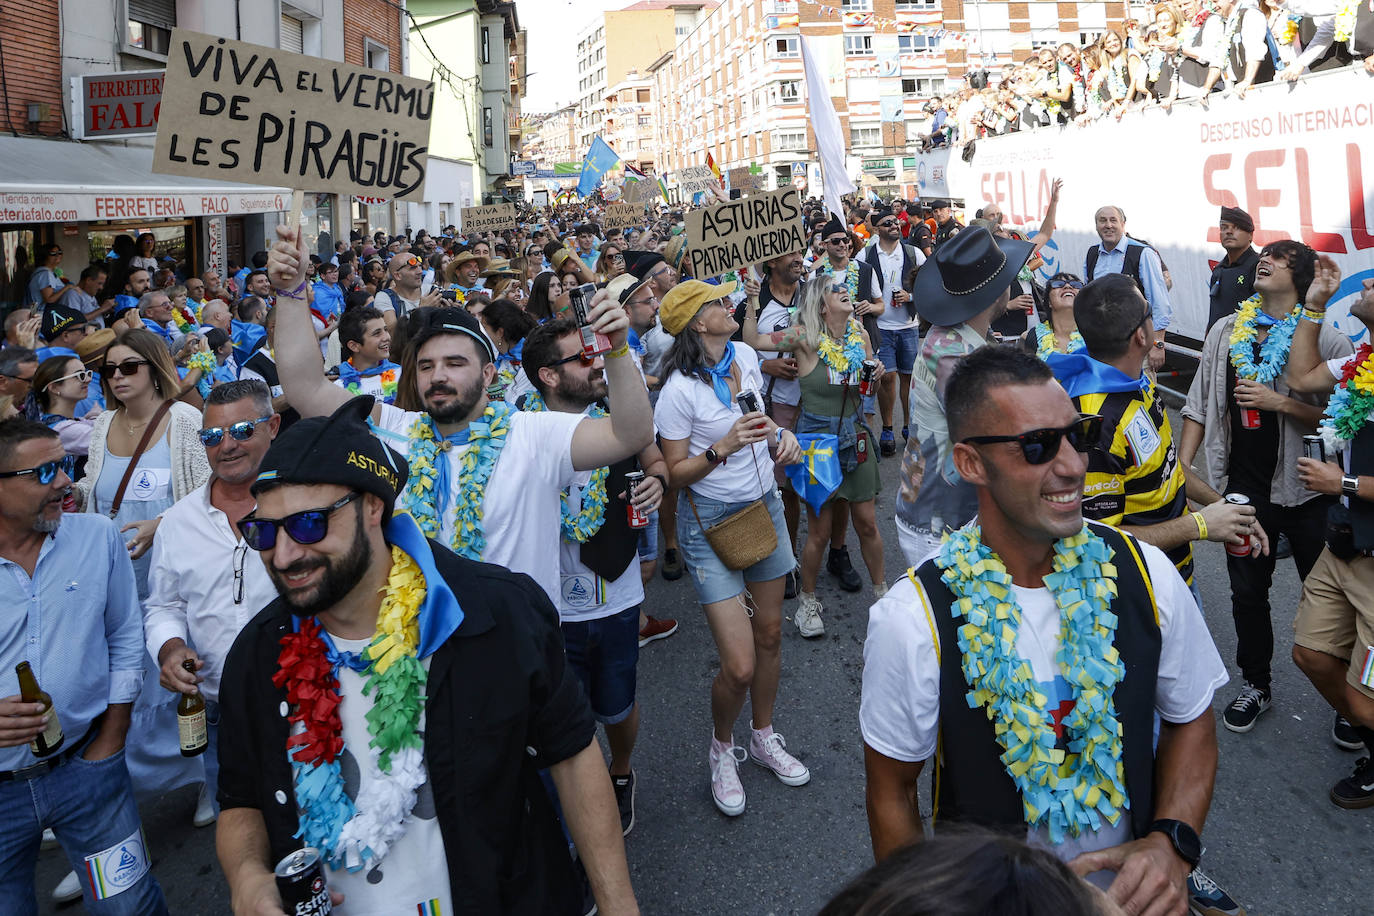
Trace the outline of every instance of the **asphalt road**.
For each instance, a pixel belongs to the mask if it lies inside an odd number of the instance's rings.
[[[813,774],[809,786],[789,788],[755,765],[741,768],[749,806],[740,818],[724,818],[710,802],[706,756],[710,728],[708,689],[717,664],[713,645],[688,580],[652,582],[646,604],[651,613],[680,620],[678,635],[646,647],[640,658],[642,725],[635,761],[638,778],[637,824],[627,841],[629,861],[640,904],[645,914],[812,914],[843,884],[871,863],[863,796],[862,746],[857,720],[869,592],[845,595],[821,574],[826,637],[805,642],[785,620],[782,682],[775,725]],[[1351,812],[1333,806],[1326,795],[1331,784],[1350,773],[1357,755],[1335,748],[1329,737],[1332,714],[1287,656],[1299,582],[1290,560],[1281,561],[1271,597],[1276,633],[1274,704],[1247,736],[1217,727],[1221,752],[1214,801],[1204,835],[1204,869],[1255,915],[1316,914],[1354,916],[1371,912],[1369,881],[1374,854],[1374,810]],[[214,855],[213,830],[191,827],[197,791],[187,787],[141,809],[159,877],[174,915],[229,913],[227,888]],[[1198,574],[1210,629],[1234,676],[1234,635],[1223,549],[1210,543],[1198,550]],[[891,519],[896,460],[881,465],[886,487],[879,510],[891,581],[904,568]],[[80,904],[57,909],[46,897],[68,869],[60,849],[41,853],[37,879],[41,913],[78,912]],[[1213,703],[1218,716],[1240,686],[1234,678]],[[735,740],[747,741],[747,708]],[[858,564],[857,542],[850,536],[851,553]]]

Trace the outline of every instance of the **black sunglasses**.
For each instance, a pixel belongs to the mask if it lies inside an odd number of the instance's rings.
[[[148,360],[131,358],[118,363],[105,363],[100,368],[101,377],[112,379],[117,371],[125,377],[131,377],[137,374],[140,368],[150,364]]]
[[[251,421],[243,421],[237,422],[227,427],[215,427],[202,429],[198,431],[199,438],[206,447],[213,447],[218,445],[222,442],[226,432],[236,440],[244,442],[253,436],[256,425],[269,421],[272,415],[268,415]]]
[[[851,240],[847,238],[834,238],[825,240],[825,244],[840,245],[838,244],[851,245]]]
[[[1085,284],[1081,280],[1067,279],[1053,279],[1048,284],[1050,289],[1060,289],[1066,287],[1076,290],[1081,290]]]
[[[48,485],[54,480],[58,472],[62,467],[62,463],[57,461],[49,461],[35,467],[24,469],[0,472],[0,478],[14,478],[24,476],[35,476],[40,485]]]
[[[1099,441],[1104,418],[1099,415],[1085,415],[1063,428],[1043,428],[1012,436],[979,436],[966,438],[960,441],[966,444],[1018,443],[1027,464],[1038,465],[1049,462],[1058,454],[1062,439],[1067,438],[1071,446],[1080,453],[1085,453]]]
[[[328,519],[331,514],[361,496],[360,491],[353,491],[330,506],[324,508],[297,512],[280,519],[266,519],[247,516],[240,520],[237,526],[245,542],[256,551],[272,550],[275,546],[278,528],[282,528],[292,540],[301,545],[309,545],[317,543],[324,539],[328,532]]]
[[[601,354],[596,354],[588,357],[583,351],[579,350],[577,353],[554,362],[549,365],[554,366],[558,366],[570,363],[578,360],[583,367],[590,368]]]

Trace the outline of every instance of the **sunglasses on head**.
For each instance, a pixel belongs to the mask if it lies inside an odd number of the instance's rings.
[[[1067,287],[1076,290],[1081,290],[1085,284],[1081,280],[1060,278],[1052,280],[1048,284],[1050,289],[1059,289]]]
[[[1027,464],[1040,465],[1049,462],[1058,454],[1062,440],[1066,438],[1076,451],[1084,453],[1099,441],[1104,419],[1099,415],[1085,415],[1063,428],[1043,428],[1012,436],[979,436],[962,439],[962,443],[976,445],[1002,443],[1017,443]]]
[[[100,368],[101,375],[106,378],[113,378],[116,372],[127,378],[136,375],[142,366],[149,365],[149,360],[131,358],[118,363],[105,363]]]
[[[404,267],[412,267],[419,266],[423,263],[418,257],[411,256],[402,260],[401,259],[399,266]]]
[[[0,478],[13,478],[25,476],[34,476],[40,485],[47,485],[51,483],[61,469],[61,462],[55,461],[48,461],[36,467],[24,469],[0,472]]]
[[[203,444],[208,447],[218,446],[222,441],[226,432],[236,440],[244,442],[253,436],[256,425],[266,422],[271,419],[271,414],[254,420],[237,422],[227,427],[219,427],[205,428],[198,431],[198,435]]]
[[[258,518],[250,514],[239,521],[237,526],[245,542],[256,551],[272,550],[275,546],[279,528],[284,529],[289,537],[299,545],[311,545],[319,542],[327,536],[330,514],[362,496],[359,491],[354,491],[327,507],[297,512],[280,519],[270,519]]]

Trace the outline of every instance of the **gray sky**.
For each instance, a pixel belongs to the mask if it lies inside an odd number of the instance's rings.
[[[575,100],[577,93],[576,47],[578,34],[600,11],[623,8],[635,0],[517,0],[517,12],[520,24],[527,32],[527,92],[521,106],[525,114],[549,111]]]

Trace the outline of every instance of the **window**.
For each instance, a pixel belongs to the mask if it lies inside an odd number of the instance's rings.
[[[480,36],[481,52],[481,63],[486,64],[491,62],[490,47],[490,35],[488,27],[482,27]]]
[[[903,54],[929,54],[939,47],[940,40],[937,36],[931,35],[898,34],[898,51]]]
[[[783,150],[801,151],[806,149],[807,141],[805,129],[785,130],[774,131],[772,137],[772,149],[776,151]]]
[[[383,45],[368,38],[364,38],[364,56],[365,64],[368,68],[389,71],[389,50]]]
[[[799,43],[798,37],[783,37],[772,39],[771,44],[773,51],[772,58],[795,58],[800,56]]]
[[[765,5],[764,15],[785,15],[798,13],[798,4],[797,0],[770,0]]]
[[[297,53],[304,53],[304,35],[303,23],[299,20],[284,14],[280,16],[281,21],[280,40],[279,46],[281,50]]]
[[[636,92],[636,102],[641,103],[649,103],[651,100],[651,91],[648,89],[638,89]]]
[[[778,97],[780,102],[786,104],[799,102],[800,98],[800,80],[783,80],[778,85]]]
[[[652,120],[651,116],[642,115],[638,117],[637,122],[639,126],[646,126],[651,124]]]
[[[128,13],[126,47],[158,55],[166,55],[170,46],[171,31],[177,25],[175,0],[128,0],[127,8]]]
[[[679,25],[675,27],[675,36],[681,38],[688,34],[689,28],[686,26]]]
[[[846,34],[844,39],[845,56],[869,56],[873,54],[872,45],[872,33],[858,35]]]
[[[493,110],[489,107],[484,107],[482,111],[483,125],[483,143],[485,147],[490,148],[494,145],[494,129]]]
[[[842,0],[840,8],[844,11],[872,11],[872,0]]]
[[[850,130],[850,147],[878,147],[882,145],[881,126],[852,126]]]
[[[939,8],[938,0],[896,0],[895,6],[896,12],[910,12],[934,10]]]

